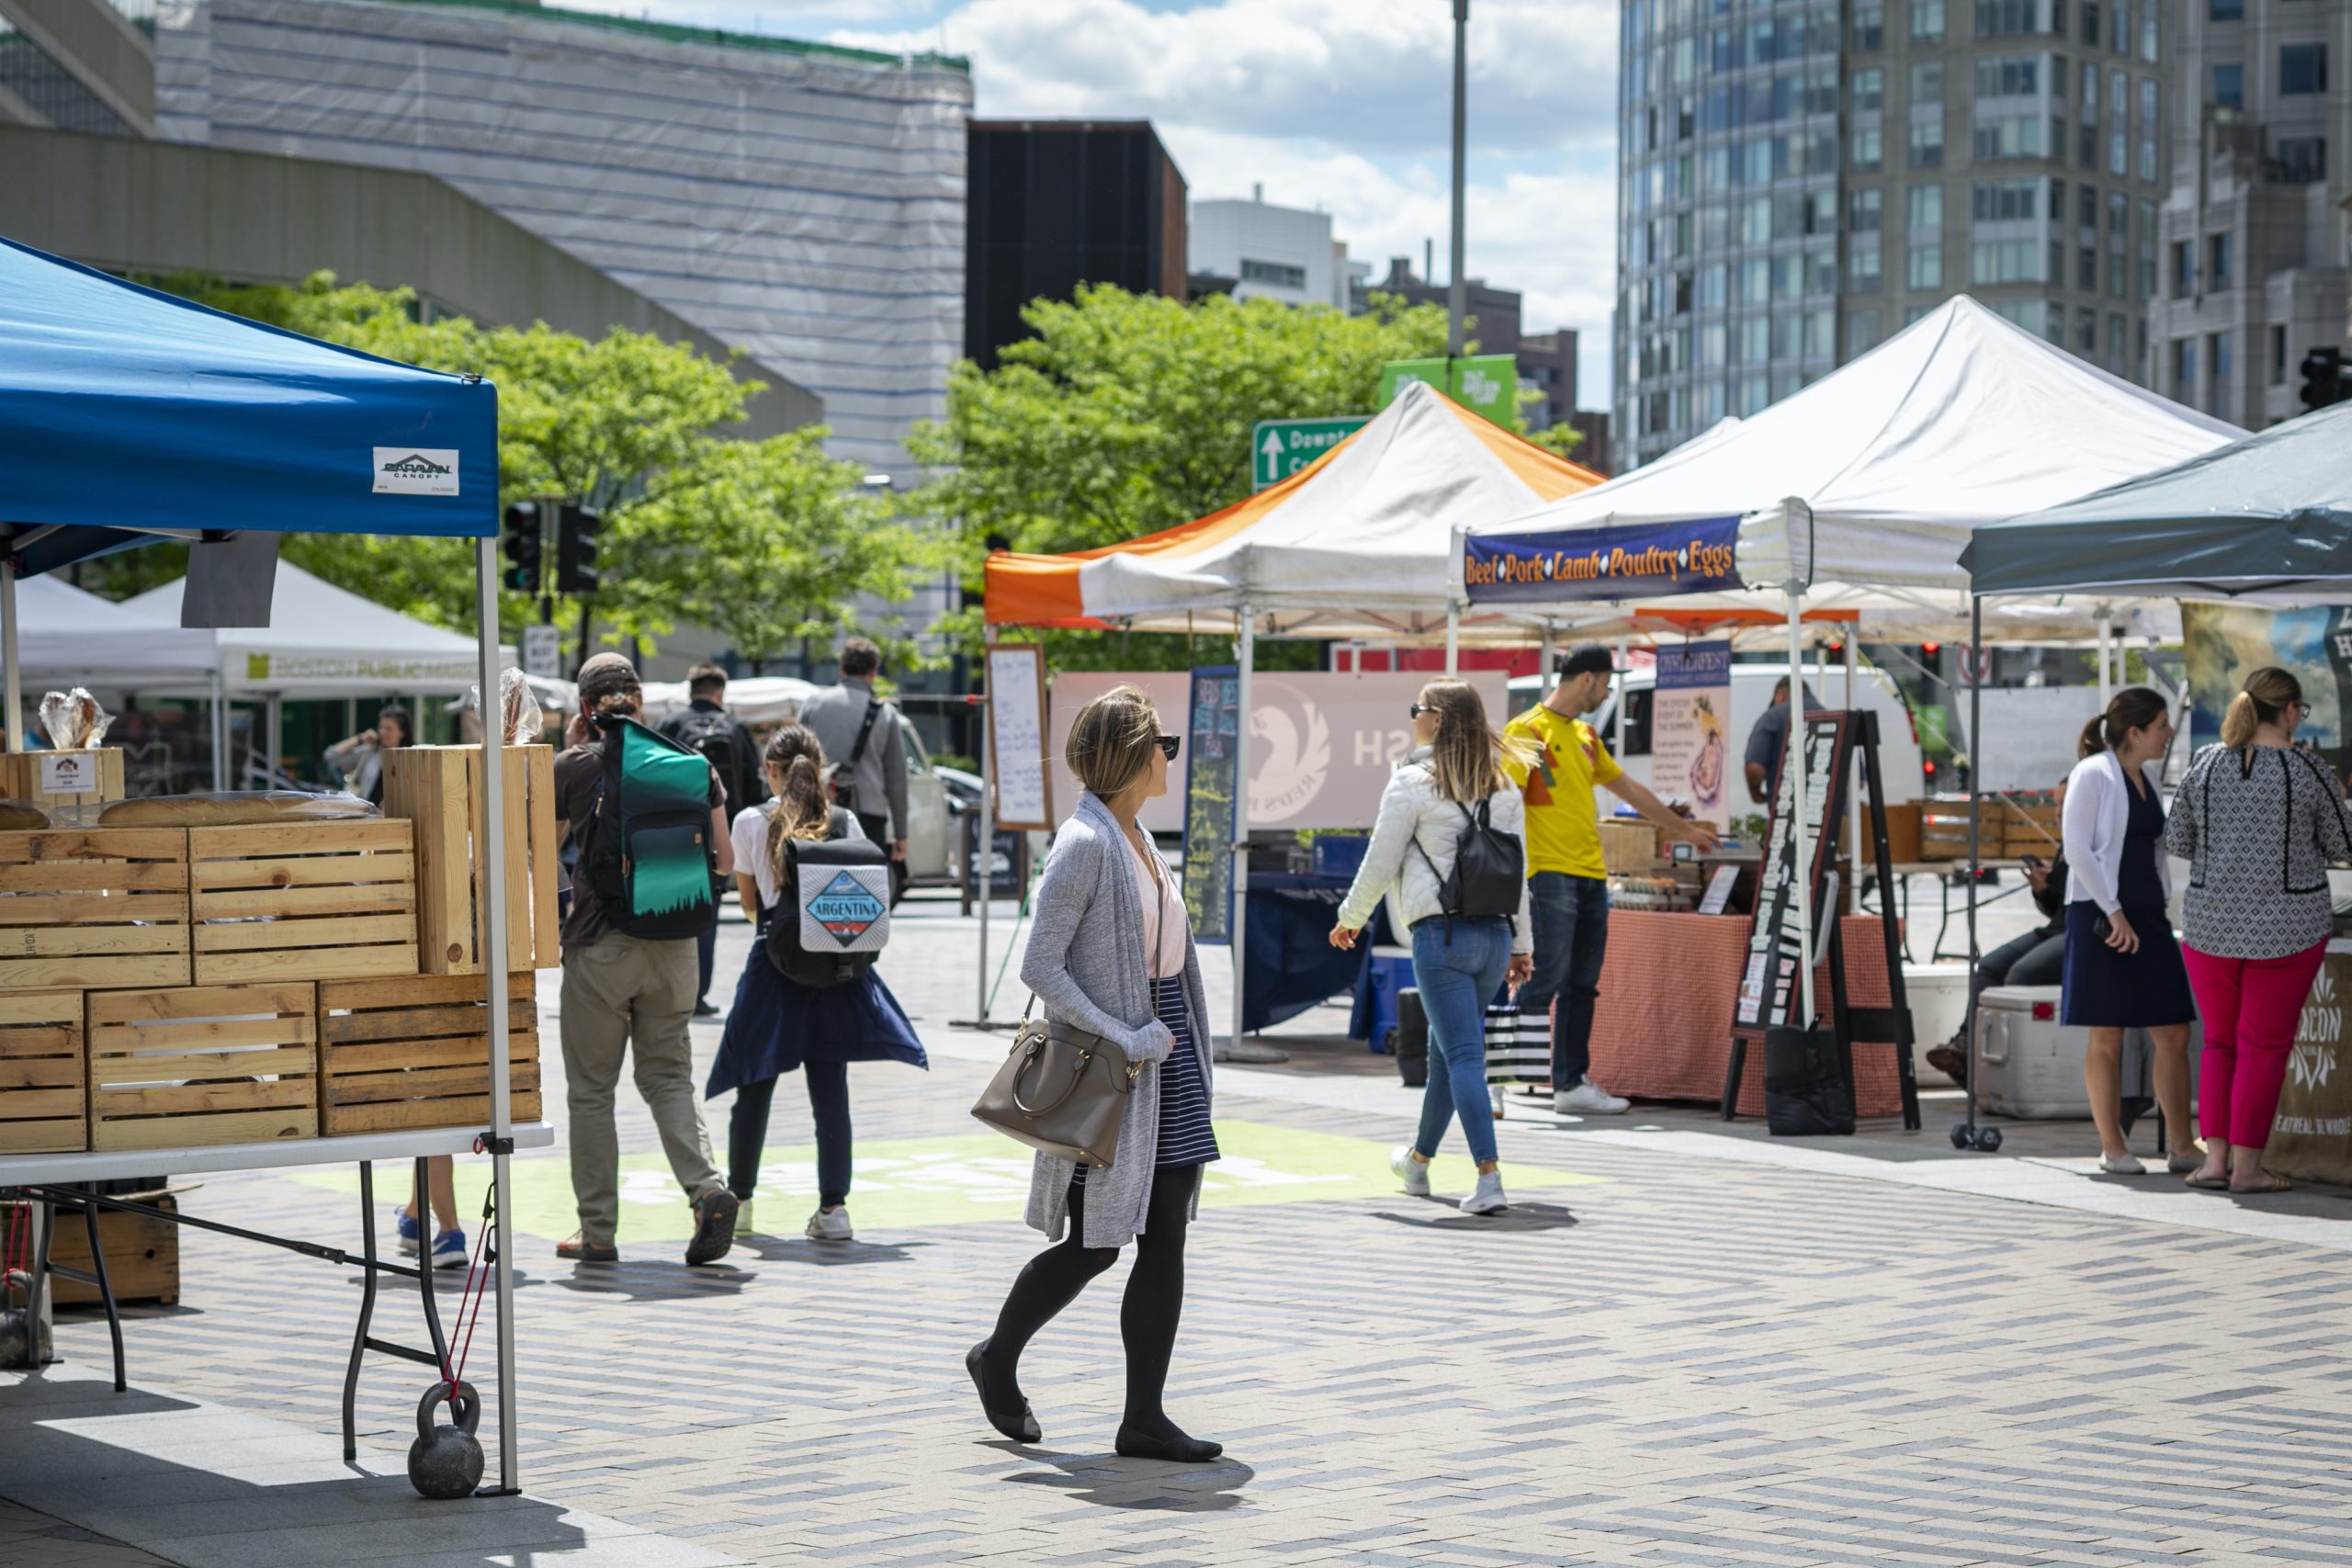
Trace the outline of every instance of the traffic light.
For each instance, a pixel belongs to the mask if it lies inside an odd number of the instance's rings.
[[[2306,410],[2316,410],[2352,399],[2352,378],[2346,378],[2344,353],[2335,347],[2323,347],[2307,352],[2301,364],[2302,382],[2299,399]]]
[[[558,518],[556,592],[566,594],[593,594],[599,584],[597,536],[602,525],[601,517],[579,505],[567,503],[560,508]]]
[[[510,505],[505,512],[502,549],[509,564],[502,577],[503,584],[507,591],[537,595],[541,586],[543,547],[541,510],[536,502],[527,501]]]

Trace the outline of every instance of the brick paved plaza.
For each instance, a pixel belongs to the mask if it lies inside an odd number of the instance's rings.
[[[1790,1146],[1680,1111],[1568,1127],[1517,1111],[1500,1134],[1514,1208],[1486,1221],[1395,1192],[1385,1161],[1419,1103],[1380,1064],[1325,1051],[1312,1068],[1223,1072],[1216,1110],[1226,1150],[1194,1234],[1170,1413],[1228,1452],[1197,1469],[1113,1458],[1120,1391],[1116,1270],[1044,1335],[1023,1370],[1046,1439],[1023,1450],[982,1423],[960,1361],[1038,1237],[1017,1222],[1027,1162],[966,1117],[1002,1040],[946,1028],[972,1009],[972,938],[948,903],[910,906],[887,968],[934,1051],[931,1074],[877,1066],[852,1073],[860,1141],[854,1245],[797,1240],[812,1200],[805,1104],[795,1083],[779,1092],[756,1243],[709,1269],[681,1266],[686,1220],[638,1102],[624,1091],[624,1262],[576,1269],[551,1256],[571,1224],[561,1148],[517,1163],[523,1501],[424,1505],[398,1474],[424,1370],[374,1359],[359,1393],[368,1475],[334,1463],[341,1371],[359,1289],[351,1270],[188,1232],[183,1307],[130,1323],[130,1397],[106,1389],[104,1325],[76,1314],[59,1328],[67,1367],[0,1391],[0,1562],[75,1564],[721,1562],[2024,1564],[2352,1562],[2346,1346],[2352,1332],[2352,1201],[2323,1190],[2258,1204],[2083,1175],[2084,1129],[2026,1129],[1999,1157],[1951,1154],[1938,1105],[1924,1134]],[[353,1179],[336,1172],[208,1179],[187,1209],[342,1244],[356,1240]],[[418,1338],[405,1289],[391,1292],[379,1332]],[[1436,1167],[1441,1193],[1468,1185],[1457,1139]],[[732,977],[748,933],[727,926],[720,970]]]

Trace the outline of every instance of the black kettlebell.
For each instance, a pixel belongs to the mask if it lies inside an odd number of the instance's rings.
[[[481,1399],[469,1383],[437,1382],[424,1393],[417,1411],[417,1438],[409,1450],[407,1468],[412,1485],[424,1498],[452,1501],[472,1495],[484,1471],[484,1453],[475,1435],[481,1414]],[[457,1426],[434,1421],[435,1406],[447,1401]]]
[[[23,1304],[0,1307],[0,1368],[29,1370],[49,1363],[51,1345],[33,1302],[31,1275],[23,1269],[9,1269],[0,1277],[0,1298],[21,1293]],[[36,1335],[40,1342],[36,1349]]]

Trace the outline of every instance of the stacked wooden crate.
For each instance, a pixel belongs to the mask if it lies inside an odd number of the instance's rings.
[[[2013,859],[2030,853],[2049,862],[2057,856],[2062,838],[2059,804],[2053,793],[2037,792],[1984,795],[1977,800],[1978,853],[1983,860]],[[1939,796],[1926,804],[1922,820],[1922,857],[1927,860],[1966,859],[1969,853],[1970,802],[1967,796]]]

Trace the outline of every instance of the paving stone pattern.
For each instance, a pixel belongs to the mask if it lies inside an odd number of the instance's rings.
[[[673,1248],[636,1248],[620,1267],[571,1269],[537,1236],[520,1247],[521,1463],[530,1493],[759,1563],[1360,1563],[1928,1564],[2352,1563],[2352,1416],[2343,1348],[2352,1336],[2352,1260],[2337,1252],[1845,1177],[1681,1157],[1505,1122],[1503,1157],[1602,1177],[1479,1221],[1403,1195],[1204,1211],[1194,1233],[1170,1410],[1228,1455],[1198,1468],[1122,1461],[1109,1452],[1121,1399],[1117,1303],[1125,1266],[1098,1281],[1036,1344],[1023,1372],[1046,1442],[1020,1450],[983,1425],[961,1363],[1038,1236],[1012,1223],[865,1233],[847,1247],[766,1239],[707,1269],[684,1269]],[[329,1458],[356,1281],[310,1260],[190,1234],[183,1311],[145,1315],[129,1329],[134,1379],[309,1427]],[[852,1072],[860,1134],[878,1139],[962,1132],[986,1063],[944,1053],[928,1077],[884,1066]],[[347,1244],[357,1229],[347,1198],[274,1176],[214,1179],[185,1206]],[[1369,1160],[1403,1134],[1397,1117],[1227,1094],[1218,1114],[1363,1140]],[[402,1446],[424,1371],[377,1359],[359,1400],[372,1442]],[[969,971],[909,1000],[933,1038]],[[96,1365],[104,1326],[80,1318],[60,1326],[63,1352]],[[799,1090],[777,1094],[776,1141],[802,1141]],[[379,1330],[413,1339],[411,1294],[390,1292]],[[623,1092],[625,1147],[653,1147],[650,1123]],[[1438,1166],[1441,1191],[1468,1184],[1457,1139]],[[761,1217],[797,1237],[799,1212]]]

